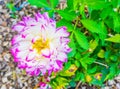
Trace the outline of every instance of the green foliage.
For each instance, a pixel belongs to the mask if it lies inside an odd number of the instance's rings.
[[[106,41],[115,42],[116,43],[120,43],[120,34],[114,34],[116,35],[106,39]]]
[[[31,0],[28,0],[28,2],[32,5],[36,5],[34,6],[40,7],[49,8],[50,7],[47,1],[48,0],[33,0],[35,1]]]
[[[86,36],[77,29],[74,33],[76,38],[76,40],[78,43],[82,48],[87,50],[89,48],[89,44],[87,39]]]
[[[120,0],[67,0],[67,7],[61,10],[62,9],[55,8],[59,5],[58,0],[48,0],[50,2],[47,2],[47,0],[28,0],[29,1],[31,5],[36,5],[37,7],[48,8],[48,9],[42,12],[46,11],[50,14],[51,11],[51,18],[54,13],[55,13],[59,14],[61,18],[57,23],[57,27],[61,26],[65,26],[67,27],[67,31],[70,32],[70,40],[69,45],[72,49],[72,50],[68,55],[68,62],[64,64],[64,66],[63,70],[57,73],[56,77],[51,80],[50,83],[53,89],[60,89],[64,88],[67,89],[68,84],[72,87],[75,87],[77,82],[80,81],[83,83],[87,82],[89,84],[93,84],[99,86],[103,86],[104,82],[108,80],[113,78],[120,73],[119,67],[120,63]]]

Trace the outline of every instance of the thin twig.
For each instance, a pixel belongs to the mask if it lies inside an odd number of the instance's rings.
[[[98,62],[95,61],[94,63],[104,66],[107,68],[110,67],[108,65]]]
[[[81,83],[81,82],[80,80],[75,88],[76,89],[78,89]]]

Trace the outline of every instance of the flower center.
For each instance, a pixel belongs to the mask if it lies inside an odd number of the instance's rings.
[[[44,40],[40,38],[40,39],[37,40],[33,43],[32,48],[36,50],[38,54],[39,53],[40,53],[42,49],[49,48],[49,40],[44,41]]]

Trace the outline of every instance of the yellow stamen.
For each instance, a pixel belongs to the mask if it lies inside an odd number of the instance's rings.
[[[38,52],[36,53],[40,53],[42,49],[49,48],[49,40],[44,41],[43,39],[39,39],[37,40],[33,43],[32,48],[36,50]]]

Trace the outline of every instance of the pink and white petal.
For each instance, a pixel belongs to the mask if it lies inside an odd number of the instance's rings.
[[[30,41],[22,41],[18,43],[18,49],[21,50],[27,50],[28,48],[28,51],[32,44]]]
[[[44,49],[42,50],[41,51],[42,55],[47,58],[50,58],[51,54],[49,49]]]
[[[27,16],[22,18],[26,25],[28,26],[32,26],[36,25],[36,20],[34,18],[28,17]]]
[[[38,76],[40,73],[41,72],[39,68],[36,68],[34,71],[34,75]]]
[[[66,53],[62,52],[59,52],[57,56],[57,59],[63,62],[66,62],[67,57]]]
[[[64,47],[64,52],[68,53],[71,52],[72,49],[67,45]]]
[[[18,68],[24,69],[28,66],[27,65],[25,62],[21,61],[22,62],[18,62]]]
[[[34,52],[29,52],[26,58],[27,63],[28,62],[34,60],[36,55]]]
[[[26,51],[21,51],[17,53],[16,54],[16,58],[21,58],[21,61],[26,59],[27,55],[29,54],[29,50],[24,50]]]
[[[70,34],[66,31],[66,27],[59,27],[61,28],[57,28],[56,32],[55,36],[56,34],[56,37],[68,37],[69,35]]]
[[[17,24],[13,26],[12,29],[18,32],[20,32],[24,30],[25,26],[20,24]]]
[[[35,16],[35,18],[37,22],[41,21],[42,15],[40,13],[36,13]]]
[[[49,20],[52,27],[55,28],[56,28],[56,21],[55,21],[52,19]]]
[[[69,41],[70,43],[70,39],[61,37],[60,40],[62,45],[64,42],[64,44],[68,44]]]
[[[20,41],[24,40],[23,39],[21,35],[17,35],[13,37],[11,42],[12,44],[13,45],[19,42]]]
[[[49,22],[50,19],[47,12],[42,15],[47,22]]]
[[[57,65],[60,67],[61,70],[63,67],[63,62],[59,60],[56,60]]]

